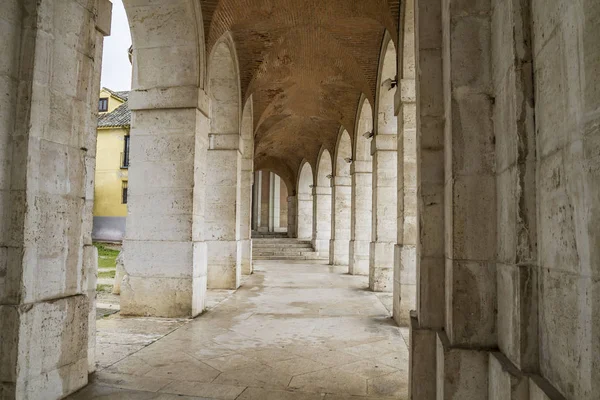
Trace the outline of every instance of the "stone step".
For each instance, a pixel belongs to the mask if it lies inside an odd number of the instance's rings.
[[[298,247],[308,247],[312,248],[312,246],[310,242],[298,242],[294,243],[253,243],[253,248],[257,248],[258,247],[263,248],[267,248]]]
[[[254,260],[325,260],[327,259],[323,257],[313,256],[315,257],[305,256],[256,256],[258,257],[253,257]]]
[[[318,253],[314,252],[312,249],[309,251],[285,251],[283,252],[279,251],[277,252],[269,251],[253,252],[253,257],[262,256],[279,256],[277,255],[286,256],[311,256],[316,254]]]
[[[289,245],[311,245],[311,241],[299,241],[295,239],[264,239],[266,240],[260,239],[253,239],[252,241],[253,245],[272,245],[276,246]]]
[[[255,252],[259,251],[268,252],[280,252],[295,251],[293,252],[302,251],[313,251],[313,247],[311,246],[299,247],[253,247],[253,251]]]

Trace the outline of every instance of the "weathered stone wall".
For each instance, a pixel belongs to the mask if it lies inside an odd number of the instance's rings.
[[[600,93],[595,83],[600,66],[600,47],[596,39],[600,33],[600,7],[595,2],[529,1],[514,0],[466,2],[417,0],[416,5],[417,58],[418,170],[419,227],[418,304],[411,325],[411,397],[417,399],[595,399],[600,396],[599,371],[600,336],[594,333],[600,322],[596,292],[599,234],[596,229],[600,196],[597,151]],[[444,213],[439,208],[441,171],[445,172]],[[441,272],[440,244],[445,244],[446,272]],[[436,373],[435,387],[422,387],[434,368]],[[437,354],[426,351],[437,336]],[[445,238],[436,223],[443,214]],[[445,166],[439,163],[439,153],[445,150]],[[443,87],[444,97],[434,95]],[[446,303],[443,315],[438,311]],[[444,141],[439,128],[444,127]]]
[[[3,50],[0,65],[0,224],[0,379],[0,399],[37,399],[60,398],[87,384],[87,372],[94,369],[95,310],[94,306],[97,254],[91,242],[96,123],[103,35],[110,33],[111,4],[106,1],[10,1],[0,3],[0,46]]]
[[[593,0],[567,2],[555,0],[542,1],[534,0],[532,6],[533,44],[532,48],[535,83],[535,105],[536,147],[526,149],[537,153],[537,246],[539,269],[539,357],[541,374],[568,399],[600,399],[600,156],[600,87],[598,80],[600,73],[600,3]]]

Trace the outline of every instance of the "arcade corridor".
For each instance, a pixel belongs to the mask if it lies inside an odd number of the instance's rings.
[[[343,268],[297,261],[255,261],[255,273],[247,279],[240,289],[206,313],[152,344],[110,365],[101,365],[91,385],[68,399],[72,400],[111,399],[189,399],[178,395],[185,395],[192,399],[296,400],[341,399],[378,399],[383,398],[406,399],[408,392],[408,329],[397,328],[390,317],[391,294],[367,291],[368,281],[366,277],[348,275]],[[130,322],[115,317],[111,329]],[[98,328],[101,334],[103,329],[102,320]]]

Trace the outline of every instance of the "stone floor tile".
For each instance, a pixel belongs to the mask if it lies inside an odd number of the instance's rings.
[[[160,392],[180,395],[197,396],[221,400],[234,400],[247,388],[243,386],[226,385],[210,383],[202,383],[186,381],[175,381],[160,390]]]
[[[274,369],[283,373],[293,376],[299,375],[324,369],[331,368],[312,360],[306,358],[298,357],[292,359],[280,361],[270,364]]]
[[[384,340],[377,342],[366,343],[357,346],[341,349],[346,353],[363,358],[372,358],[381,357],[390,354],[394,354],[402,351],[401,347],[404,347],[404,340],[400,337],[400,342],[391,340]]]
[[[381,363],[401,371],[408,371],[409,354],[407,350],[402,349],[402,350],[397,352],[386,354],[386,355],[374,358],[373,360],[379,363]]]
[[[100,385],[96,384],[91,384],[68,398],[71,400],[210,400],[209,398],[182,396],[160,393],[140,391],[135,391]]]
[[[296,376],[291,380],[289,388],[305,392],[328,393],[339,393],[359,395],[367,395],[367,380],[363,377],[336,369],[332,368]]]
[[[391,374],[371,379],[368,382],[368,391],[369,395],[383,396],[387,396],[399,398],[408,398],[408,376],[406,372],[400,372],[400,371]]]
[[[291,391],[284,391],[270,390],[258,388],[247,388],[238,398],[237,400],[322,400],[323,396],[320,394],[295,392]]]
[[[121,374],[114,374],[100,371],[94,374],[93,378],[93,382],[101,385],[124,389],[145,391],[150,392],[156,392],[171,383],[171,379],[152,377]]]
[[[256,367],[261,367],[262,365],[260,362],[244,355],[238,354],[232,354],[232,355],[204,360],[205,363],[210,366],[221,372],[225,372],[231,370]]]
[[[254,367],[228,371],[221,373],[213,383],[264,388],[287,388],[292,376],[276,370],[264,364],[262,367]]]
[[[133,355],[120,361],[106,369],[103,371],[115,374],[124,374],[142,376],[148,372],[154,367],[147,362],[147,361],[140,357]]]
[[[107,343],[97,343],[96,348],[96,365],[98,369],[103,369],[108,367],[139,351],[145,347],[145,345],[123,345]]]
[[[289,352],[281,348],[273,347],[275,348],[263,348],[255,349],[248,351],[244,352],[244,355],[248,357],[253,358],[261,362],[272,366],[272,364],[281,361],[289,360],[298,356]]]
[[[363,360],[357,362],[338,367],[342,371],[355,374],[367,378],[373,378],[389,374],[398,371],[393,368],[382,363],[377,362],[372,360]]]
[[[176,362],[152,368],[150,371],[145,374],[146,377],[165,378],[175,380],[201,382],[208,383],[213,381],[221,372],[208,365],[197,360],[182,359]]]

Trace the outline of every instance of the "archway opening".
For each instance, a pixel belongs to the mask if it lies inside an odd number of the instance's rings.
[[[312,167],[308,162],[304,162],[301,167],[300,170],[297,187],[297,238],[304,240],[312,240],[313,234],[313,199],[314,177]]]
[[[253,237],[288,237],[288,202],[289,192],[287,184],[280,176],[273,172],[266,170],[259,170],[254,173],[253,198],[252,228],[253,232]]]
[[[350,262],[349,258],[351,233],[352,190],[351,185],[352,143],[350,136],[346,130],[342,128],[336,148],[334,168],[332,182],[332,236],[330,250],[330,263],[333,265],[341,265],[348,266]]]

